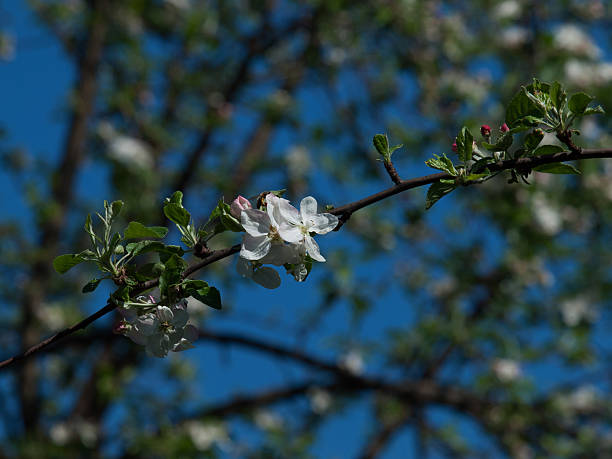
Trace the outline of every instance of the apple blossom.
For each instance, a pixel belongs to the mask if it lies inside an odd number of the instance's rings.
[[[304,245],[307,253],[311,258],[317,261],[324,262],[325,258],[320,254],[319,248],[310,233],[325,234],[333,230],[338,225],[338,217],[328,213],[317,214],[317,201],[311,195],[301,200],[299,213],[295,207],[291,206],[287,200],[279,200],[276,204],[282,220],[278,231],[283,240],[291,243]]]

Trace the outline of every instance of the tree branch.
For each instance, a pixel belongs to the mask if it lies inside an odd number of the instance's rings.
[[[342,219],[349,217],[356,211],[404,191],[433,183],[443,179],[447,179],[451,176],[446,173],[439,173],[407,180],[402,180],[400,184],[359,200],[331,210],[330,213],[339,216],[341,220],[336,230],[342,225]],[[612,149],[592,149],[579,152],[561,152],[556,154],[508,160],[490,165],[488,169],[494,172],[516,168],[529,169],[540,165],[582,159],[612,158]],[[114,310],[118,306],[109,302],[105,307],[78,323],[50,337],[18,355],[0,362],[0,369],[4,368],[19,360],[24,359],[69,335],[84,328],[97,319]],[[240,248],[239,244],[231,247],[214,251],[199,262],[188,267],[183,274],[185,278],[212,263],[239,252]],[[158,285],[159,279],[153,279],[142,284],[132,291],[132,295],[137,295]]]

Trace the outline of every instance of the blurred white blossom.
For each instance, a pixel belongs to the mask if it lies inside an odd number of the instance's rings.
[[[518,48],[523,45],[528,41],[529,37],[529,33],[527,29],[523,27],[519,26],[510,26],[501,30],[498,36],[499,41],[501,46],[506,48],[513,49]]]
[[[499,20],[509,20],[517,18],[521,14],[522,6],[518,1],[514,0],[505,0],[498,4],[495,8],[493,14],[494,17]]]
[[[562,218],[558,209],[548,200],[544,194],[539,192],[534,194],[531,204],[534,217],[537,224],[543,232],[551,236],[558,234],[562,228]]]
[[[210,449],[215,444],[222,448],[226,447],[231,443],[225,426],[221,424],[213,424],[196,421],[188,421],[185,425],[187,432],[193,443],[198,450],[203,451]]]
[[[514,360],[510,359],[502,358],[494,359],[491,365],[491,368],[496,377],[502,382],[510,382],[514,381],[518,379],[522,376],[522,371],[518,362]]]
[[[268,410],[260,409],[255,412],[254,417],[254,421],[257,426],[261,429],[266,430],[278,430],[282,428],[284,424],[282,417],[276,413],[272,412]]]
[[[554,45],[559,49],[572,54],[593,59],[600,57],[601,51],[597,45],[591,40],[590,36],[575,25],[571,24],[564,24],[557,27],[554,32],[553,41]]]
[[[317,414],[324,414],[331,406],[332,402],[332,398],[331,394],[327,391],[320,388],[314,388],[308,391],[308,397],[311,410]]]
[[[564,70],[567,80],[571,83],[580,86],[602,86],[607,84],[612,81],[612,63],[608,62],[601,62],[595,63],[587,62],[576,59],[566,61]]]
[[[148,145],[136,138],[117,133],[113,126],[107,122],[101,122],[98,127],[98,132],[107,145],[107,156],[127,167],[150,170],[153,166],[153,157],[152,152]]]
[[[593,307],[590,301],[585,297],[581,296],[565,300],[560,303],[559,307],[563,322],[568,326],[572,327],[577,325],[584,321],[591,322],[597,319],[598,313]]]
[[[348,352],[341,357],[339,362],[340,366],[347,370],[349,372],[356,375],[362,374],[365,366],[364,361],[362,354],[358,351],[353,349]]]

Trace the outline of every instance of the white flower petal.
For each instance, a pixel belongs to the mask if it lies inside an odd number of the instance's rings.
[[[158,306],[156,312],[158,320],[163,323],[164,322],[172,322],[174,315],[171,309],[166,306]]]
[[[129,338],[135,343],[141,345],[146,345],[147,341],[147,336],[146,336],[137,330],[137,329],[133,327],[129,329],[123,334]]]
[[[294,225],[299,225],[301,222],[300,214],[297,209],[290,204],[288,200],[280,198],[270,199],[270,202],[273,203],[274,210],[274,214],[277,219],[277,223],[280,227],[284,222]]]
[[[173,352],[178,352],[189,349],[195,348],[195,346],[188,340],[184,338],[182,338],[172,349]]]
[[[270,289],[274,289],[280,286],[281,281],[280,277],[278,273],[275,269],[268,267],[261,267],[254,271],[253,280],[260,285],[266,288]]]
[[[263,211],[255,209],[244,209],[240,215],[241,223],[247,233],[254,237],[266,235],[268,234],[271,224],[269,216]]]
[[[149,336],[157,332],[159,328],[159,321],[155,315],[151,313],[148,313],[141,316],[135,321],[134,326],[136,326],[139,332],[146,336]]]
[[[338,222],[338,217],[328,213],[324,213],[309,217],[308,222],[304,221],[310,231],[313,231],[319,234],[325,234],[333,230],[337,226]]]
[[[303,241],[304,235],[299,227],[292,225],[288,223],[283,223],[278,229],[278,233],[284,241],[291,243],[297,243]]]
[[[170,345],[170,341],[168,336],[164,334],[156,334],[150,336],[147,338],[146,351],[150,354],[157,357],[165,357],[169,350]]]
[[[176,328],[181,328],[185,326],[189,318],[189,317],[188,313],[184,310],[180,309],[176,309],[174,313],[174,316],[171,323]]]
[[[271,241],[269,237],[265,236],[254,237],[249,234],[245,234],[243,238],[243,242],[242,247],[240,252],[240,256],[248,260],[258,260],[262,258],[270,251]]]
[[[304,223],[311,217],[317,215],[317,202],[315,198],[311,196],[306,196],[308,197],[303,198],[300,204],[300,212],[302,219]]]
[[[319,248],[316,242],[313,238],[308,235],[306,235],[304,240],[306,249],[309,256],[315,260],[321,262],[326,262],[325,258],[320,254]]]

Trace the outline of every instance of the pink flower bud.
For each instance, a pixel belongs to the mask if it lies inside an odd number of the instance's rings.
[[[500,128],[501,132],[503,132],[504,133],[509,131],[510,130],[506,123],[505,124],[504,122]]]
[[[491,128],[490,126],[485,124],[481,126],[480,130],[483,137],[489,137],[491,133]]]
[[[240,215],[243,210],[250,209],[252,208],[251,203],[247,199],[240,195],[230,204],[230,212],[235,218],[240,219]]]
[[[452,146],[452,151],[456,153],[457,151],[457,144],[455,141]]]

